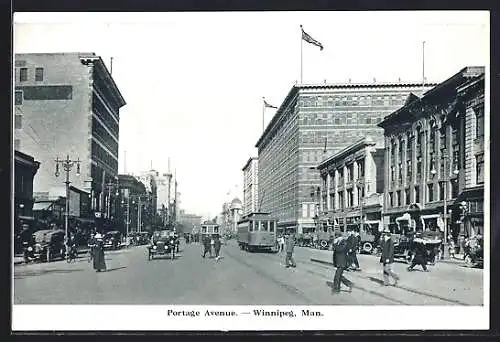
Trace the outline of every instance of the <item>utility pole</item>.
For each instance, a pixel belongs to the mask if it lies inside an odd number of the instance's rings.
[[[78,166],[77,167],[76,173],[78,177],[80,174],[80,163],[79,158],[75,161],[70,159],[68,154],[66,160],[59,160],[57,157],[55,161],[56,163],[56,167],[55,176],[59,178],[59,164],[63,165],[63,168],[66,173],[66,179],[65,183],[66,189],[65,212],[65,245],[66,249],[65,254],[66,259],[68,259],[69,250],[69,246],[68,229],[69,207],[70,185],[69,173],[74,165]]]

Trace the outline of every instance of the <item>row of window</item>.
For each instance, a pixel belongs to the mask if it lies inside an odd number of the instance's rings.
[[[25,82],[29,80],[29,70],[31,69],[24,67],[20,68],[19,69],[19,81],[21,82]],[[44,68],[39,67],[35,67],[35,82],[42,82],[44,78]]]
[[[249,222],[248,231],[250,232],[257,231],[270,232],[274,232],[275,228],[275,222],[273,221],[251,221]]]
[[[342,117],[330,118],[326,119],[318,118],[314,119],[305,117],[301,121],[301,125],[331,125],[344,126],[348,126],[355,125],[353,126],[364,125],[374,125],[382,121],[384,117],[369,117],[363,118],[365,117],[358,118],[354,117],[348,118]]]
[[[407,96],[399,93],[398,95],[368,95],[364,96],[357,95],[335,96],[301,96],[299,102],[299,106],[304,107],[311,107],[354,106],[368,106],[372,105],[385,106],[400,106],[404,104]]]
[[[427,203],[439,201],[443,201],[445,198],[446,182],[442,181],[437,183],[431,183],[427,184],[426,199]],[[400,207],[404,205],[410,205],[411,201],[410,190],[411,189],[407,188],[404,191],[400,190],[389,192],[388,207]],[[451,184],[451,198],[456,198],[458,194],[458,184],[457,180],[453,180],[448,184]],[[420,186],[414,186],[413,191],[414,203],[420,203]],[[449,199],[447,194],[446,199]],[[404,193],[404,199],[402,198]]]

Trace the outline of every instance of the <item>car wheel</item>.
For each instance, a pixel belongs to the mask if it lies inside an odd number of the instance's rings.
[[[365,242],[363,245],[363,251],[369,254],[373,251],[373,245],[369,242]]]
[[[472,257],[468,254],[467,254],[464,259],[466,264],[468,267],[472,267],[473,266],[473,262]]]

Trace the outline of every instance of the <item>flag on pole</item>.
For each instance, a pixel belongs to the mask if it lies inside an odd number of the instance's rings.
[[[301,24],[302,35],[302,39],[309,43],[310,43],[319,47],[321,51],[322,49],[323,51],[323,45],[318,41],[313,38],[303,30],[302,26]]]
[[[264,102],[264,106],[267,108],[272,108],[277,109],[277,107],[272,105],[268,103],[267,102],[264,98],[263,100]]]

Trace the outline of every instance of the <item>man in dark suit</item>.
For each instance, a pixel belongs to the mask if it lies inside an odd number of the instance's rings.
[[[389,279],[391,276],[394,280],[394,286],[396,286],[399,279],[398,275],[392,271],[392,265],[394,261],[394,242],[392,238],[391,232],[386,227],[381,238],[381,244],[382,252],[381,256],[380,261],[383,265],[384,286],[390,285]]]
[[[348,266],[347,245],[347,240],[343,237],[339,237],[341,238],[336,239],[333,246],[333,263],[336,268],[336,270],[333,283],[332,294],[340,293],[341,282],[348,287],[351,293],[353,283],[344,277],[343,273]]]
[[[424,271],[428,271],[426,264],[427,264],[427,253],[425,244],[425,240],[422,239],[421,233],[417,233],[414,239],[412,240],[411,245],[411,250],[413,251],[414,255],[412,262],[412,264],[408,267],[408,271],[412,271],[415,266],[417,265],[421,265]]]
[[[204,259],[207,253],[210,253],[210,257],[212,253],[211,249],[210,240],[211,239],[207,236],[203,236],[202,238],[204,250],[202,256]]]
[[[358,247],[358,239],[354,231],[350,231],[347,240],[347,259],[348,263],[347,270],[351,268],[354,263],[355,266],[355,270],[359,270],[359,263],[356,254]]]

